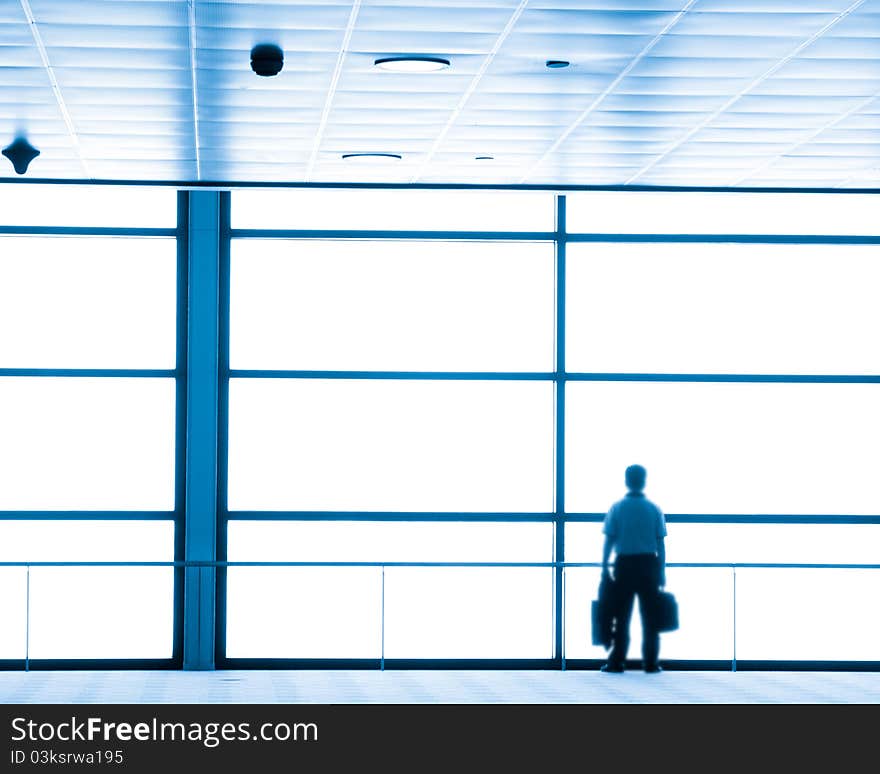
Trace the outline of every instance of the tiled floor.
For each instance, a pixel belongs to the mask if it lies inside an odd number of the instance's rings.
[[[0,703],[199,703],[412,704],[435,703],[465,704],[514,703],[520,704],[695,703],[730,704],[779,703],[842,703],[865,704],[880,703],[880,673],[766,672],[668,672],[649,676],[637,671],[612,676],[594,671],[311,671],[256,671],[205,672],[135,671],[0,672]]]

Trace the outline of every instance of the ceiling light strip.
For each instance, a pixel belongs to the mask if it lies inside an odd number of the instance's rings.
[[[771,77],[778,71],[840,22],[846,18],[864,4],[865,0],[856,0],[849,7],[827,23],[780,60],[729,99],[709,116],[690,129],[687,133],[673,143],[663,152],[623,183],[631,184],[650,170],[727,110],[741,98]]]
[[[626,66],[603,91],[575,120],[548,149],[520,180],[520,184],[524,184],[562,144],[599,106],[619,85],[622,81],[650,52],[687,13],[698,0],[690,0],[663,28]]]
[[[318,127],[316,131],[312,150],[304,177],[304,182],[310,182],[330,113],[342,70],[343,64],[352,35],[361,4],[361,0],[355,0],[352,6],[342,42]]]
[[[51,87],[75,151],[81,164],[86,178],[94,177],[84,156],[81,148],[78,136],[48,57],[47,50],[38,28],[29,0],[19,0],[26,18],[41,59],[48,76]]]
[[[197,65],[196,61],[197,41],[196,37],[197,31],[195,8],[195,0],[187,0],[188,12],[189,40],[189,53],[193,122],[193,131],[196,173],[196,180],[201,181],[200,135],[198,103],[197,76]]]
[[[820,127],[802,139],[794,143],[782,152],[772,156],[752,170],[726,185],[731,187],[737,186],[759,174],[780,159],[792,153],[799,148],[812,142],[823,133],[833,128],[841,122],[858,113],[880,97],[880,90],[873,95],[866,98],[858,104]]]
[[[514,26],[524,11],[529,0],[520,0],[520,2],[484,60],[479,70],[462,96],[446,124],[438,136],[415,174],[411,178],[410,183],[416,183],[432,160],[451,128],[458,118],[503,44],[512,31]]]

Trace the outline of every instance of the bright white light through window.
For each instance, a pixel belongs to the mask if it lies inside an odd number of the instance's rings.
[[[177,219],[177,191],[171,187],[127,186],[91,186],[48,184],[17,184],[0,186],[0,225],[74,227],[175,228]]]
[[[550,232],[555,229],[555,196],[550,192],[508,191],[404,190],[284,189],[247,189],[232,192],[232,228],[277,229],[352,229],[413,230]]]
[[[567,255],[567,369],[574,372],[630,373],[880,374],[880,354],[874,342],[880,321],[874,290],[880,285],[880,245],[649,244],[569,244]]]
[[[552,562],[554,544],[553,525],[547,522],[496,523],[492,522],[336,521],[232,521],[228,524],[228,557],[230,561],[344,561],[377,562]]]
[[[230,354],[232,368],[314,370],[511,371],[549,371],[553,370],[554,312],[554,250],[550,243],[258,240],[235,240],[232,255]]]
[[[173,596],[173,570],[169,567],[152,568],[86,567],[31,567],[29,609],[25,567],[0,567],[0,610],[5,624],[0,629],[0,658],[25,659],[26,639],[29,643],[28,655],[32,658],[170,658],[172,654]],[[174,559],[174,525],[172,521],[106,520],[0,520],[0,561],[41,562],[127,561],[136,562],[168,562]]]
[[[774,384],[615,382],[570,382],[566,387],[566,511],[603,513],[624,493],[624,470],[635,462],[648,468],[647,492],[666,513],[715,514],[880,514],[880,499],[875,482],[880,456],[876,442],[880,429],[880,386],[869,384]]]
[[[714,192],[611,191],[589,191],[567,195],[567,230],[572,233],[676,234],[833,235],[880,235],[880,220],[877,216],[877,197],[873,194],[847,194]]]
[[[175,368],[176,355],[176,245],[173,239],[140,239],[136,238],[0,236],[0,329],[6,333],[0,338],[0,368]]]
[[[356,510],[549,512],[553,507],[553,384],[546,382],[391,380],[233,379],[230,384],[229,503],[230,510]]]
[[[0,377],[0,503],[0,510],[172,510],[174,506],[174,463],[175,387],[173,379],[99,378]]]
[[[379,568],[230,568],[229,579],[228,651],[230,656],[307,658],[314,657],[380,658],[381,613],[384,602],[386,658],[551,658],[553,577],[551,569],[386,568],[384,600]],[[553,524],[547,523],[418,522],[263,522],[247,520],[229,522],[229,561],[510,562],[552,562],[553,553]],[[287,614],[278,616],[278,605],[283,604]]]

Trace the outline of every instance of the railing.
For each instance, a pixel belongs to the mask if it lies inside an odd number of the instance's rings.
[[[31,589],[30,577],[32,568],[51,567],[145,567],[154,568],[209,569],[247,567],[272,567],[323,568],[327,567],[376,568],[381,572],[381,597],[380,601],[381,633],[379,668],[385,669],[385,611],[386,596],[385,571],[389,568],[539,568],[563,570],[563,609],[565,609],[565,570],[580,568],[600,568],[600,562],[479,562],[395,561],[378,562],[370,561],[29,561],[0,561],[0,567],[20,567],[26,570],[25,595],[25,647],[24,668],[27,672],[30,667]],[[737,570],[765,569],[848,570],[879,570],[880,564],[858,563],[777,563],[669,562],[666,568],[727,569],[731,571],[732,609],[733,617],[731,670],[737,670],[736,635],[737,588],[736,577]],[[561,667],[565,669],[565,635],[563,630],[559,635],[563,642],[563,653]],[[563,626],[567,616],[563,616]]]

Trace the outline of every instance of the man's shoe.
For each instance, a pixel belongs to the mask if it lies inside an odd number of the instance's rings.
[[[609,663],[605,663],[600,669],[601,672],[610,673],[624,673],[624,667],[615,665]]]
[[[654,674],[663,672],[662,668],[658,665],[652,665],[654,666],[649,666],[644,669],[645,672]]]

